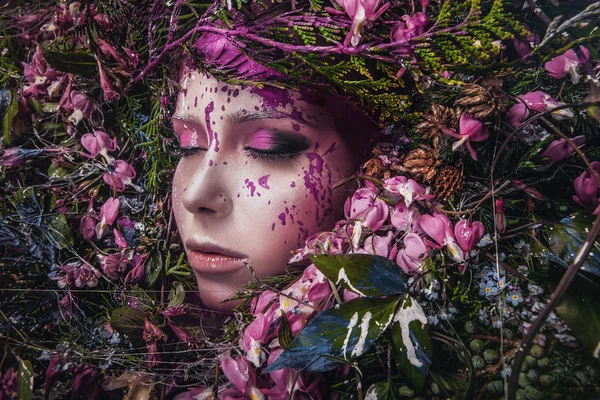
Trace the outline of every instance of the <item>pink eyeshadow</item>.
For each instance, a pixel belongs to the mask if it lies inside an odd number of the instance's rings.
[[[263,129],[261,129],[254,134],[251,138],[249,142],[249,146],[255,149],[260,150],[268,150],[272,148],[275,144],[273,132]]]
[[[188,147],[193,146],[192,143],[192,133],[188,132],[184,132],[179,136],[180,146],[183,147]]]

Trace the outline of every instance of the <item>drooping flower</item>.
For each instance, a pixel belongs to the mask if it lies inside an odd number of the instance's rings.
[[[420,270],[429,252],[429,248],[418,234],[414,233],[409,233],[403,237],[404,248],[398,252],[396,259],[397,264],[402,268],[405,273],[410,274],[414,274]]]
[[[533,91],[517,97],[518,103],[513,106],[506,114],[508,123],[513,126],[518,126],[526,119],[530,116],[530,110],[541,112],[548,111],[565,104],[558,101],[549,95],[542,91]],[[554,119],[560,120],[573,118],[574,114],[570,108],[564,108],[551,113]]]
[[[407,41],[424,33],[426,28],[429,24],[429,19],[424,12],[417,12],[412,16],[406,15],[402,16],[401,20],[395,24],[390,33],[392,42],[401,41]]]
[[[462,250],[456,240],[452,224],[448,217],[443,214],[438,212],[434,212],[433,216],[428,214],[422,215],[419,221],[422,230],[436,242],[434,243],[429,240],[425,239],[427,244],[432,247],[439,248],[446,247],[450,252],[452,259],[458,262],[463,262],[465,258]]]
[[[373,22],[381,16],[389,7],[390,3],[381,4],[381,0],[336,0],[339,5],[343,7],[348,16],[353,20],[352,25],[343,45],[347,47],[350,43],[354,48],[360,43],[364,29],[364,25],[368,22]]]
[[[585,208],[592,207],[596,207],[598,204],[598,193],[599,187],[591,171],[588,169],[575,179],[574,184],[576,195],[572,197],[579,205]],[[595,161],[590,164],[596,173],[596,174],[600,175],[600,162]]]
[[[118,198],[114,198],[110,197],[102,206],[100,212],[99,217],[101,221],[97,224],[95,228],[96,236],[99,240],[105,234],[109,226],[113,224],[118,214],[120,204],[120,200]]]
[[[89,119],[92,113],[96,110],[96,106],[92,100],[79,91],[74,90],[72,91],[66,91],[60,101],[60,107],[67,115],[67,121],[76,125],[83,119]]]
[[[406,231],[415,230],[419,226],[419,222],[420,214],[417,208],[411,205],[410,207],[406,206],[405,202],[402,200],[396,203],[392,212],[390,219],[392,225],[401,231]]]
[[[49,274],[49,278],[56,281],[58,285],[61,289],[67,286],[75,285],[75,286],[80,288],[85,286],[90,287],[96,287],[98,280],[102,275],[98,270],[87,263],[79,261],[73,263],[69,263],[65,265],[56,267],[56,271]]]
[[[134,284],[140,281],[144,277],[145,273],[145,258],[139,255],[140,254],[136,254],[133,259],[133,267],[126,276],[124,281],[125,285]]]
[[[481,222],[477,221],[471,222],[465,219],[463,219],[456,223],[454,227],[454,233],[457,241],[464,254],[468,254],[485,234],[485,228]]]
[[[247,326],[244,331],[243,337],[241,342],[242,348],[246,353],[246,357],[254,366],[258,368],[266,361],[267,357],[265,350],[262,347],[268,340],[272,338],[274,331],[271,326],[273,321],[273,313],[269,314],[258,314],[254,321]]]
[[[115,100],[119,100],[120,96],[113,88],[109,81],[103,68],[99,61],[97,61],[100,78],[100,82],[104,100],[108,102],[111,102]]]
[[[574,49],[570,49],[561,55],[556,57],[545,63],[544,68],[548,71],[549,75],[557,79],[562,79],[569,73],[573,84],[578,84],[580,77],[577,72],[577,68],[588,60],[590,56],[590,52],[584,47],[580,45],[579,49],[581,53],[580,57]]]
[[[94,131],[94,133],[88,133],[83,135],[81,139],[81,143],[84,148],[88,151],[90,156],[93,158],[100,154],[107,157],[107,151],[113,151],[117,148],[117,143],[116,138],[111,138],[109,135],[102,131]]]
[[[452,144],[452,149],[455,151],[464,144],[467,148],[471,157],[475,160],[477,160],[477,154],[471,145],[471,142],[483,142],[489,137],[489,133],[488,129],[483,122],[473,117],[465,111],[461,115],[459,123],[459,133],[447,128],[443,128],[444,133],[452,137],[459,139],[460,140]]]
[[[24,75],[29,83],[29,85],[23,92],[23,96],[30,97],[37,99],[41,99],[45,97],[54,95],[60,84],[59,76],[58,72],[49,66],[44,57],[40,46],[38,45],[32,59],[30,64],[23,63]]]
[[[159,363],[160,359],[158,346],[158,342],[165,342],[167,339],[167,335],[147,318],[145,318],[144,328],[143,333],[143,338],[146,344],[148,355],[146,366],[150,368],[156,367]]]
[[[503,200],[501,197],[497,197],[495,201],[496,224],[496,228],[498,232],[503,233],[505,231],[507,223],[503,205]],[[481,246],[481,239],[478,245],[478,246],[482,247]],[[484,237],[486,236],[485,234]]]
[[[513,45],[516,51],[520,58],[524,58],[531,54],[531,51],[534,46],[540,43],[540,38],[538,34],[533,31],[528,37],[524,39],[516,36],[513,40]],[[529,26],[525,26],[526,29],[531,30]]]
[[[573,147],[568,143],[566,139],[562,138],[557,140],[552,141],[544,151],[541,155],[546,158],[548,162],[555,162],[559,161],[568,157],[575,151]],[[579,147],[585,142],[585,135],[581,135],[571,139],[572,142]]]
[[[396,176],[396,177],[385,179],[383,187],[384,189],[391,193],[402,196],[407,207],[411,206],[412,202],[422,200],[429,200],[434,198],[435,196],[431,194],[428,194],[426,189],[420,185],[414,180],[410,179],[405,176]]]
[[[265,397],[256,386],[256,373],[245,357],[237,357],[234,359],[224,354],[221,358],[221,367],[225,375],[235,388],[229,389],[225,391],[221,394],[221,398],[226,399],[231,399],[248,398],[254,400],[263,400]]]
[[[121,272],[123,272],[127,269],[128,261],[124,254],[120,252],[116,252],[105,256],[100,257],[100,265],[104,274],[114,280],[118,279]]]
[[[389,214],[389,207],[384,200],[377,198],[378,190],[374,185],[367,185],[366,187],[360,188],[349,198],[345,202],[344,210],[347,218],[355,218],[361,220],[363,226],[370,228],[374,231],[378,230],[386,220]]]
[[[116,160],[113,164],[107,166],[107,172],[103,176],[104,181],[110,186],[116,189],[116,191],[121,192],[125,190],[125,188],[132,180],[136,175],[135,169],[129,164],[123,160]]]
[[[385,236],[373,235],[366,238],[363,245],[363,248],[359,249],[356,253],[361,254],[369,254],[378,255],[392,259],[394,259],[396,255],[397,249],[396,245],[393,242],[393,232],[389,231]]]

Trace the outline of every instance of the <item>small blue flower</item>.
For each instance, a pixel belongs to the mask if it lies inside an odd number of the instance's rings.
[[[510,292],[509,292],[507,297],[506,300],[508,303],[512,303],[513,306],[517,306],[524,301],[521,291],[512,291]]]
[[[479,294],[480,296],[484,296],[488,299],[490,299],[494,297],[494,296],[498,294],[498,289],[497,284],[493,279],[489,279],[489,280],[481,282],[479,285],[480,289]]]
[[[122,341],[121,340],[120,336],[118,332],[115,332],[112,336],[110,340],[110,344],[118,344]]]

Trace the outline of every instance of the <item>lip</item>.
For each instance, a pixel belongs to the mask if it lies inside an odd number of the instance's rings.
[[[214,244],[190,241],[186,243],[188,259],[190,265],[195,271],[203,273],[222,273],[233,272],[245,268],[244,262],[247,261],[247,256],[243,254]]]

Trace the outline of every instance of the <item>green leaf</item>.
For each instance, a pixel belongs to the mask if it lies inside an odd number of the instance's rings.
[[[128,308],[118,308],[112,311],[110,319],[110,324],[113,329],[117,330],[120,334],[128,336],[129,340],[134,346],[139,347],[144,346],[144,342],[142,339],[145,319],[145,315],[136,310]]]
[[[418,302],[407,295],[403,301],[394,318],[394,323],[392,329],[392,342],[397,366],[403,377],[411,387],[417,391],[422,389],[431,364],[431,345],[428,333],[427,324],[427,318]]]
[[[169,302],[169,306],[177,307],[182,304],[185,297],[185,290],[183,286],[179,281],[174,281],[168,297]]]
[[[17,382],[17,386],[18,398],[22,400],[31,400],[33,397],[34,375],[32,364],[29,360],[23,360],[19,358],[19,366]]]
[[[286,350],[265,371],[269,372],[290,367],[299,370],[305,369],[309,371],[325,371],[333,369],[341,362],[351,360],[364,354],[390,324],[399,301],[398,298],[359,298],[331,308],[317,315],[300,333]]]
[[[280,323],[278,329],[278,340],[281,348],[285,350],[289,348],[293,340],[293,338],[290,325],[285,312],[281,309],[282,318],[280,319]]]
[[[397,398],[395,389],[392,385],[387,382],[377,382],[369,387],[366,393],[365,398],[369,400],[396,400]]]
[[[377,297],[403,294],[406,286],[402,269],[396,264],[390,260],[382,256],[363,254],[349,254],[347,255],[314,255],[311,258],[316,267],[329,279],[337,284],[341,283],[344,288],[365,297]]]
[[[547,249],[541,249],[541,255],[551,261],[559,264],[567,268],[573,261],[576,255],[586,239],[594,219],[586,213],[578,213],[570,217],[562,219],[559,223],[542,227],[542,233]],[[582,266],[581,270],[600,276],[600,242],[596,241],[593,246],[592,250]]]
[[[73,244],[73,240],[72,233],[65,216],[62,214],[55,212],[55,213],[45,216],[44,221],[48,228],[47,235],[52,242],[59,248],[63,249],[68,248]]]
[[[70,73],[88,78],[95,78],[98,76],[98,72],[96,60],[92,54],[88,52],[77,51],[65,52],[59,52],[46,49],[42,49],[44,57],[50,65],[61,72]]]
[[[15,117],[18,111],[18,100],[16,94],[13,90],[10,90],[8,94],[4,91],[3,92],[4,103],[8,103],[2,108],[5,108],[4,113],[1,120],[2,138],[2,142],[4,146],[8,146],[11,144],[12,140],[10,133],[13,118]],[[10,97],[10,100],[5,98]]]
[[[157,249],[151,253],[146,262],[145,268],[145,282],[148,288],[155,283],[159,276],[163,266],[162,258],[160,253]]]
[[[558,316],[564,320],[574,333],[577,339],[587,346],[595,358],[600,358],[600,299],[598,295],[598,289],[591,284],[579,279],[574,282],[565,295],[559,306],[555,309]]]

